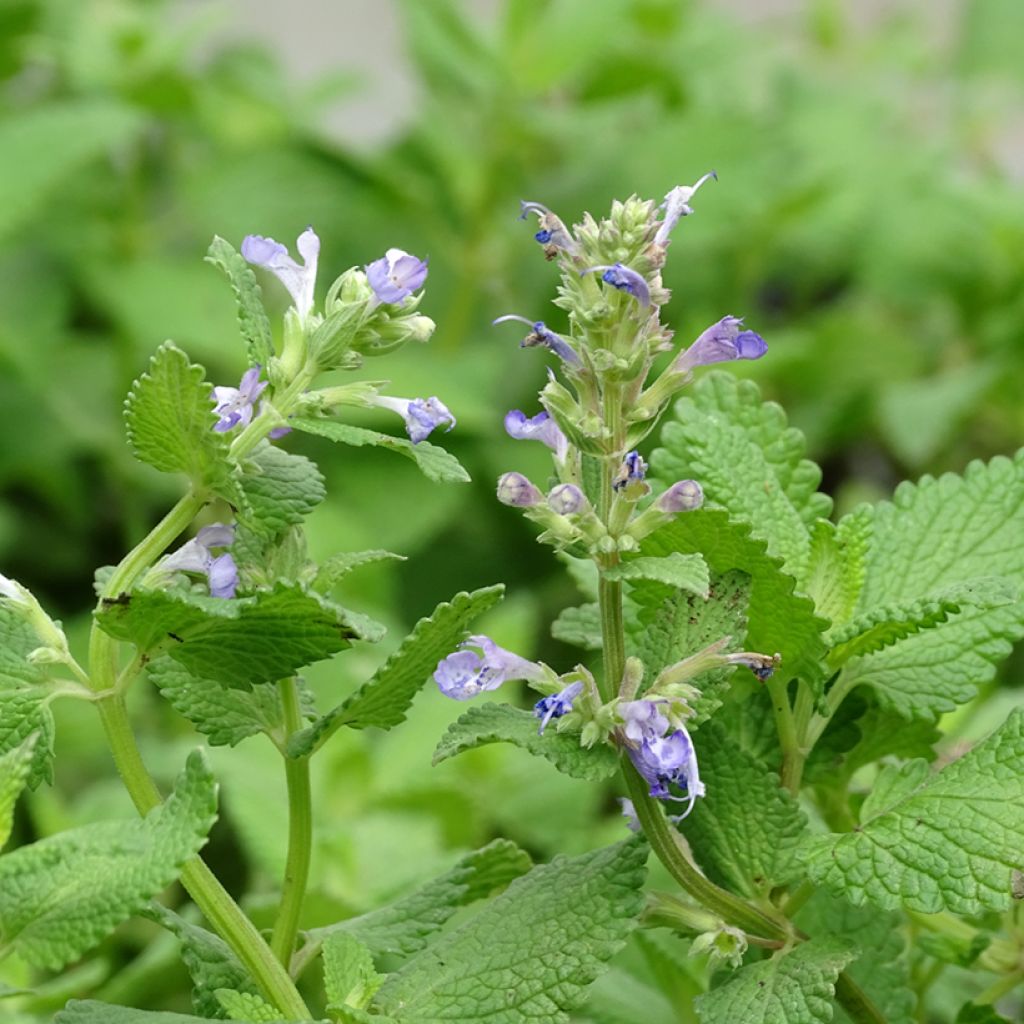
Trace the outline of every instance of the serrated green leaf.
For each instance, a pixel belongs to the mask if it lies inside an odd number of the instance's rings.
[[[725,510],[704,508],[681,516],[649,537],[643,544],[644,554],[663,555],[673,551],[702,553],[713,572],[721,574],[738,569],[751,576],[751,594],[747,611],[748,627],[746,649],[768,654],[780,653],[782,658],[781,672],[787,679],[798,675],[807,679],[817,679],[819,661],[825,650],[822,633],[829,623],[816,615],[812,600],[794,591],[794,580],[782,571],[779,561],[768,554],[765,543],[752,535],[750,525],[731,519]]]
[[[278,680],[309,664],[348,648],[359,635],[351,625],[339,619],[337,608],[298,585],[279,582],[272,588],[248,597],[220,599],[168,591],[139,591],[103,602],[95,617],[101,628],[116,639],[133,643],[140,651],[166,653],[195,675],[235,687],[248,687],[255,683]]]
[[[619,756],[611,746],[601,744],[588,749],[581,747],[578,734],[561,733],[551,726],[541,736],[538,732],[539,722],[535,714],[506,704],[488,703],[473,707],[451,724],[437,745],[432,759],[435,765],[467,750],[495,742],[507,742],[527,750],[534,755],[545,757],[561,771],[573,777],[595,781],[611,777],[618,770]]]
[[[355,552],[339,552],[329,557],[319,566],[313,584],[314,589],[326,594],[349,573],[355,569],[365,565],[387,560],[406,561],[406,556],[378,549]]]
[[[862,612],[901,601],[934,596],[949,588],[984,576],[1004,576],[1019,587],[1024,585],[1024,451],[1013,460],[999,457],[987,464],[972,462],[962,477],[949,473],[938,479],[926,477],[916,484],[901,484],[890,501],[876,506],[873,534],[866,561],[866,578],[857,608]],[[972,698],[980,684],[992,678],[995,664],[1007,656],[1013,642],[1024,635],[1024,602],[995,608],[967,607],[944,623],[846,665],[849,683],[872,686],[883,703],[906,717],[932,717]]]
[[[0,851],[6,845],[12,831],[15,806],[32,770],[34,759],[34,749],[40,735],[36,733],[29,736],[24,742],[0,755]]]
[[[469,921],[431,945],[388,978],[373,1001],[373,1008],[400,1021],[414,1021],[418,1024],[471,1019],[486,1020],[495,1024],[518,1024],[526,1018],[539,1024],[564,1024],[565,1012],[582,1004],[586,989],[607,962],[623,945],[642,907],[647,846],[635,839],[576,858],[560,857],[519,879]]]
[[[819,468],[804,457],[805,443],[801,432],[787,426],[785,414],[776,403],[762,402],[756,385],[724,373],[710,373],[674,406],[674,419],[667,420],[661,432],[662,447],[652,454],[652,465],[659,478],[668,481],[684,478],[698,478],[708,499],[723,506],[752,525],[755,535],[767,542],[770,553],[784,560],[790,574],[799,579],[806,569],[810,554],[809,525],[830,513],[831,499],[815,491],[822,477]]]
[[[857,958],[846,969],[847,974],[858,984],[878,1009],[887,1024],[914,1024],[915,995],[910,987],[909,966],[906,959],[905,920],[902,914],[881,912],[872,907],[858,908],[819,889],[796,917],[796,923],[805,931],[813,935],[829,934],[846,941],[858,950]],[[837,1007],[835,1024],[849,1020],[844,1012]],[[917,936],[914,943],[917,949],[922,936]]]
[[[465,636],[471,622],[500,601],[505,593],[502,585],[457,594],[450,602],[440,604],[429,617],[421,619],[400,646],[370,680],[344,702],[318,720],[313,726],[294,735],[289,745],[289,755],[295,757],[306,756],[317,749],[342,725],[358,729],[370,727],[389,729],[403,721],[414,697],[442,658],[451,653]]]
[[[208,1024],[209,1018],[169,1012],[142,1010],[90,1000],[72,1000],[54,1017],[54,1024]],[[279,1015],[273,1019],[273,1024],[289,1024]],[[309,1020],[292,1024],[324,1024]]]
[[[322,953],[324,969],[324,978],[328,1009],[348,1005],[360,1008],[366,1006],[370,999],[384,981],[384,976],[376,972],[372,956],[368,948],[350,933],[339,930],[327,937],[323,944]]]
[[[299,417],[288,421],[295,429],[325,437],[333,441],[353,446],[374,446],[386,448],[413,460],[427,477],[436,482],[469,482],[471,478],[455,457],[444,449],[425,441],[414,444],[408,440],[332,420],[304,418]]]
[[[165,342],[152,358],[148,371],[135,381],[125,403],[125,415],[129,444],[138,459],[163,472],[186,474],[198,487],[211,489],[240,506],[242,500],[229,458],[230,442],[226,435],[213,429],[217,421],[212,394],[212,385],[205,381],[203,367],[189,363],[188,357],[171,342]]]
[[[662,583],[677,589],[685,590],[705,598],[710,584],[708,567],[702,556],[695,554],[684,555],[678,552],[673,552],[663,557],[641,557],[630,560],[604,571],[603,575],[610,580],[644,580]]]
[[[833,999],[836,981],[840,973],[853,958],[854,952],[843,942],[831,938],[811,940],[763,961],[743,967],[719,987],[694,1000],[701,1024],[829,1024],[833,1016]]]
[[[246,738],[262,733],[270,733],[282,725],[283,713],[279,691],[275,683],[255,683],[250,690],[227,688],[215,681],[198,677],[165,655],[147,666],[147,675],[178,713],[193,723],[212,745],[234,746]]]
[[[928,761],[924,759],[914,759],[899,765],[886,765],[882,766],[867,796],[861,805],[860,820],[862,824],[893,808],[919,788],[929,776],[930,770]]]
[[[1013,1024],[1010,1020],[998,1013],[991,1004],[980,1004],[973,1002],[968,1002],[961,1007],[953,1024]]]
[[[986,909],[1003,910],[1011,903],[1010,875],[1013,870],[1024,870],[1024,710],[1017,709],[991,737],[954,763],[930,777],[916,790],[902,795],[892,807],[862,825],[858,832],[811,837],[806,841],[802,852],[810,878],[860,906],[867,901],[884,908],[894,908],[904,902],[910,909],[931,914],[947,908],[955,913],[976,914]]]
[[[276,1022],[281,1020],[281,1013],[260,996],[250,992],[241,992],[229,989],[218,989],[215,994],[217,1001],[229,1020],[243,1022],[243,1024],[263,1024],[263,1022]]]
[[[154,901],[142,911],[143,915],[159,924],[179,940],[182,959],[193,982],[193,1006],[204,1017],[222,1017],[221,1006],[216,996],[218,990],[227,989],[258,994],[258,989],[230,947],[216,935],[197,925],[191,923]]]
[[[991,577],[957,585],[929,597],[879,606],[857,616],[828,634],[830,649],[827,660],[830,668],[834,670],[853,658],[884,649],[911,635],[942,624],[965,607],[996,608],[1013,603],[1017,597],[1017,590],[1010,581],[1000,577]]]
[[[59,185],[86,165],[115,151],[117,147],[129,140],[145,124],[138,112],[126,104],[91,100],[51,101],[17,113],[9,109],[0,128],[0,150],[4,155],[0,176],[0,235],[8,235],[30,219]]]
[[[796,849],[807,829],[806,818],[794,799],[781,787],[778,775],[767,770],[756,758],[739,747],[716,722],[709,722],[701,728],[695,742],[705,794],[681,827],[699,863],[711,879],[751,899],[765,899],[774,887],[791,882],[800,870]]]
[[[47,698],[47,690],[41,687],[9,686],[0,678],[0,752],[7,753],[19,748],[32,736],[36,736],[26,779],[28,789],[34,789],[42,783],[52,783],[53,767],[54,722]]]
[[[661,670],[728,636],[733,638],[733,649],[739,649],[747,632],[746,610],[750,599],[751,582],[746,573],[736,571],[709,577],[707,598],[689,593],[669,590],[659,585],[644,584],[633,587],[632,595],[639,608],[634,627],[629,630],[632,652],[641,658],[645,666],[647,683],[652,683]],[[721,697],[733,672],[733,668],[725,667],[703,673],[692,682],[701,694],[691,705],[695,714],[690,721],[696,726],[705,720],[722,704]]]
[[[239,482],[246,499],[246,509],[240,520],[253,532],[265,537],[275,537],[290,526],[300,524],[324,498],[326,494],[323,477],[314,463],[303,456],[287,452],[264,441],[247,460]]]
[[[854,612],[865,577],[865,559],[873,528],[873,506],[864,504],[842,518],[837,526],[824,518],[812,524],[810,557],[807,570],[799,584],[814,601],[817,613],[831,620],[834,626],[846,622]]]
[[[325,928],[310,930],[310,942],[326,941],[327,937],[337,931],[343,931],[354,936],[376,956],[387,954],[409,956],[425,948],[430,938],[462,907],[504,889],[510,882],[528,872],[532,865],[529,855],[508,840],[499,839],[463,858],[453,869],[393,903]]]
[[[274,354],[270,323],[263,305],[261,290],[253,271],[246,261],[229,242],[219,236],[214,236],[205,259],[222,270],[228,278],[236,299],[238,323],[247,352],[248,365],[266,367]]]
[[[216,816],[216,788],[208,766],[199,752],[192,754],[170,798],[141,821],[89,825],[53,836],[9,853],[0,860],[0,946],[11,946],[31,964],[56,970],[82,955],[176,878],[181,865],[199,851]]]
[[[594,602],[579,606],[566,608],[562,610],[552,624],[551,629],[552,637],[565,643],[580,647],[584,650],[596,651],[602,648],[602,637],[599,606]]]

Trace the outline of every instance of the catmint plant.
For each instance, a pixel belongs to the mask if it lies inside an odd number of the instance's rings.
[[[52,780],[54,700],[77,700],[96,709],[116,768],[141,817],[75,827],[0,855],[0,956],[44,976],[78,961],[128,918],[141,915],[173,935],[194,985],[192,1015],[71,999],[56,1024],[199,1024],[206,1020],[427,1024],[443,1021],[560,1024],[582,1006],[585,1020],[647,1023],[654,1015],[704,1024],[825,1024],[832,1019],[907,1024],[946,970],[970,970],[972,999],[944,1020],[998,1022],[1024,977],[1024,710],[963,738],[945,715],[993,690],[995,666],[1024,634],[1024,456],[970,464],[965,473],[901,485],[890,502],[856,508],[835,521],[801,436],[752,384],[711,366],[754,364],[769,352],[756,326],[727,314],[680,345],[664,318],[666,259],[686,252],[683,224],[712,172],[654,202],[633,197],[571,227],[540,202],[521,204],[555,280],[552,322],[506,313],[495,324],[522,323],[541,386],[535,409],[510,409],[492,428],[550,453],[550,475],[532,480],[512,466],[497,480],[496,499],[532,522],[583,591],[583,604],[559,614],[551,633],[580,654],[553,666],[506,647],[476,622],[503,597],[500,584],[456,595],[423,617],[364,684],[321,710],[301,677],[305,667],[382,638],[383,628],[337,601],[338,581],[389,551],[336,552],[318,563],[307,552],[303,523],[326,495],[316,464],[288,447],[303,433],[355,447],[380,446],[411,458],[432,482],[467,481],[459,461],[429,439],[457,424],[441,395],[394,396],[361,375],[366,362],[431,336],[434,322],[419,312],[428,264],[397,247],[341,274],[316,303],[320,240],[310,227],[289,247],[253,234],[237,250],[218,237],[208,255],[234,288],[246,360],[236,385],[211,383],[177,346],[162,345],[126,401],[127,440],[141,462],[182,479],[182,497],[116,566],[99,569],[89,642],[80,651],[25,586],[0,575],[0,847],[9,839],[18,795]],[[307,897],[313,824],[310,760],[345,729],[394,729],[432,678],[432,698],[464,708],[436,745],[435,763],[489,743],[508,742],[608,797],[608,828],[622,835],[608,846],[538,865],[511,841],[499,837],[412,893],[329,923]],[[151,777],[136,741],[126,696],[148,684],[213,745],[232,746],[263,734],[276,750],[288,795],[278,814],[286,862],[270,927],[262,932],[199,856],[217,815],[217,786],[202,748],[190,754],[170,794]],[[630,941],[656,966],[643,981],[621,967],[589,986]],[[407,438],[347,422],[349,408],[397,413]],[[293,300],[275,331],[254,269]],[[165,890],[179,878],[202,918],[170,908]],[[645,889],[651,854],[661,867]]]

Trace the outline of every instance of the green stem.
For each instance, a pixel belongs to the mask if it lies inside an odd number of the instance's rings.
[[[789,699],[787,684],[782,678],[772,678],[767,683],[783,756],[781,774],[781,780],[784,787],[795,796],[799,793],[805,755],[798,736]]]
[[[308,757],[292,758],[285,754],[285,768],[288,794],[289,822],[288,848],[280,908],[271,939],[271,949],[283,966],[289,964],[295,944],[301,912],[308,882],[312,844],[312,810],[309,761]],[[279,682],[278,686],[284,711],[284,720],[287,737],[298,731],[303,725],[297,684],[293,677]]]
[[[622,681],[625,665],[624,627],[622,604],[622,585],[620,581],[610,581],[602,575],[599,578],[599,603],[603,643],[604,671],[599,689],[603,700],[607,702],[617,696]]]
[[[1024,968],[1020,968],[1000,979],[974,999],[973,1002],[978,1005],[991,1005],[1012,991],[1024,981]]]
[[[835,998],[850,1019],[853,1024],[886,1024],[886,1019],[865,993],[851,977],[847,971],[842,971],[838,977],[835,988]]]
[[[203,861],[196,856],[185,864],[181,873],[182,884],[218,934],[226,941],[250,973],[266,997],[291,1019],[306,1020],[312,1016],[287,972],[275,957],[252,922],[248,919]],[[118,771],[139,813],[144,816],[162,803],[162,796],[145,766],[131,730],[123,697],[116,695],[97,702],[101,718]]]

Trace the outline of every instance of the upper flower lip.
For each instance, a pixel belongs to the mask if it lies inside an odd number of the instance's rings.
[[[366,266],[367,279],[379,303],[400,304],[408,297],[424,285],[428,272],[428,260],[422,260],[398,248],[389,248],[384,256]]]
[[[300,265],[290,255],[286,246],[269,237],[257,235],[246,235],[241,246],[241,254],[246,260],[254,265],[263,267],[273,272],[289,291],[300,319],[305,320],[312,311],[320,245],[320,240],[311,226],[297,238],[296,248],[304,263]]]

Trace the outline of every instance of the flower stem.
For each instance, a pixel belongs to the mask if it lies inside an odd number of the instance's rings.
[[[850,1019],[853,1024],[886,1024],[886,1019],[861,988],[852,978],[847,971],[843,971],[839,974],[835,987],[835,998]]]
[[[783,756],[781,774],[782,785],[794,796],[798,794],[806,755],[800,743],[789,699],[787,685],[785,681],[776,677],[771,679],[767,683]]]
[[[294,949],[302,907],[308,881],[312,844],[312,811],[309,761],[308,757],[292,758],[285,754],[285,768],[288,792],[289,824],[288,848],[280,908],[271,938],[271,948],[280,962],[287,967]],[[303,727],[297,683],[293,677],[277,683],[283,707],[286,733],[289,737]]]
[[[283,1013],[296,1020],[311,1019],[311,1014],[287,972],[275,957],[252,922],[247,918],[216,877],[199,857],[194,857],[182,867],[181,882],[214,929],[229,945],[255,980],[264,994]],[[162,797],[145,766],[131,730],[123,697],[115,695],[96,702],[118,771],[139,813],[144,816],[162,803]]]

